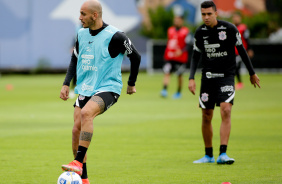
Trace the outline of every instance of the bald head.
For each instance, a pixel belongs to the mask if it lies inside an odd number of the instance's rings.
[[[97,0],[89,0],[85,2],[82,6],[83,6],[88,9],[90,13],[92,13],[96,12],[98,15],[100,19],[102,16],[102,7],[99,1]]]
[[[91,28],[89,29],[95,30],[101,28],[103,24],[102,15],[102,7],[99,1],[97,0],[87,0],[89,1],[84,2],[80,10],[80,15],[79,19],[81,22],[83,27],[86,28]]]

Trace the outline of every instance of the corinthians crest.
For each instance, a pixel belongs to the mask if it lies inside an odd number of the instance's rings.
[[[208,99],[209,94],[205,93],[202,93],[201,98],[201,99],[203,102],[207,102],[209,98]]]
[[[224,40],[228,37],[227,36],[225,31],[221,31],[220,33],[219,31],[219,38],[220,40]]]

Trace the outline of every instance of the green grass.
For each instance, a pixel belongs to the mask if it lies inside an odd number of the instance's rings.
[[[232,165],[222,165],[212,164],[200,165],[192,164],[193,160],[199,159],[204,153],[203,141],[201,135],[201,112],[198,107],[198,99],[200,82],[197,74],[197,95],[194,96],[188,92],[186,79],[182,100],[164,99],[160,98],[159,93],[162,86],[162,74],[149,75],[142,73],[138,76],[137,93],[131,96],[125,94],[125,86],[118,102],[105,113],[94,120],[94,137],[88,152],[88,172],[91,183],[100,184],[129,184],[133,183],[164,184],[206,183],[217,184],[228,181],[234,184],[249,184],[282,183],[282,92],[282,75],[276,74],[259,74],[262,88],[256,89],[248,83],[248,77],[244,75],[245,89],[236,92],[235,102],[232,113],[232,128],[228,151],[228,155],[237,161]],[[71,133],[73,121],[73,108],[74,98],[64,102],[59,97],[61,86],[65,75],[9,75],[0,77],[0,183],[19,184],[35,184],[40,183],[49,184],[56,183],[58,177],[62,172],[60,166],[73,160],[71,148]],[[219,132],[220,120],[219,109],[216,107],[213,121],[214,131],[214,154],[217,158],[219,147]],[[169,86],[170,97],[174,92],[176,79],[174,75]],[[14,88],[9,91],[5,89],[7,84],[12,84]],[[129,74],[124,74],[123,79],[125,84]],[[185,79],[189,78],[185,74]]]

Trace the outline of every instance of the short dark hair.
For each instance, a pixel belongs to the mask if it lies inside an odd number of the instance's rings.
[[[201,3],[201,8],[209,8],[211,7],[215,10],[213,11],[217,11],[217,10],[216,6],[213,1],[203,1],[205,2]]]

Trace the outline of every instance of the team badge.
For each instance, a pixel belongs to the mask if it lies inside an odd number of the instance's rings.
[[[225,31],[221,31],[220,33],[219,31],[219,38],[220,40],[224,40],[228,37],[227,36]]]
[[[80,99],[78,100],[84,100],[85,98],[85,96],[81,95],[80,94],[78,98]]]
[[[208,97],[210,95],[206,93],[202,93],[201,99],[203,102],[207,102],[208,101]]]

